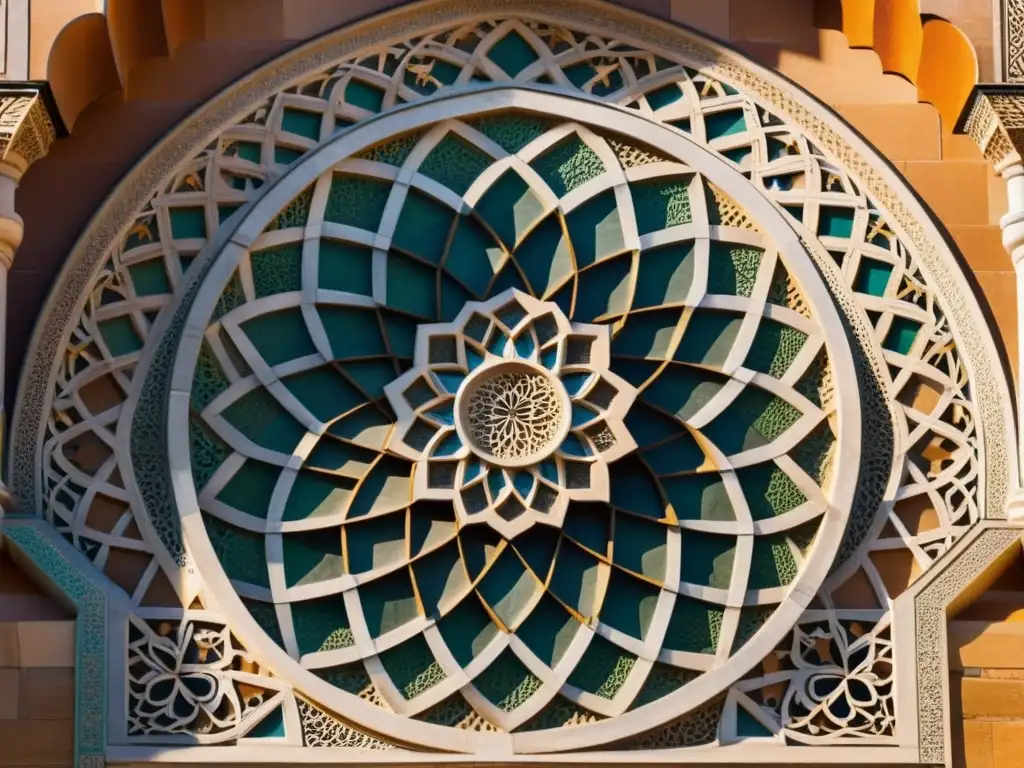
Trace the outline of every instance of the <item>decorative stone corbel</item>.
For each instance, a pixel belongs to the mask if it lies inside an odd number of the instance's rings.
[[[1017,431],[1019,468],[1024,469],[1024,443],[1021,416],[1024,411],[1024,398],[1021,391],[1024,386],[1024,158],[1024,84],[993,84],[976,86],[955,129],[970,136],[1006,182],[1008,197],[1008,211],[1000,220],[1003,244],[1011,257],[1017,280],[1018,368],[1018,420]],[[1007,517],[1013,519],[1024,519],[1024,488],[1019,488],[1009,497]]]
[[[32,163],[46,155],[52,142],[57,138],[60,120],[45,83],[9,83],[0,83],[0,261],[8,270],[23,236],[23,222],[15,211],[14,192],[23,174]]]
[[[15,194],[23,174],[36,161],[46,155],[52,143],[64,130],[58,112],[45,82],[8,82],[0,83],[0,445],[5,438],[6,419],[3,412],[6,351],[7,275],[24,235],[24,223],[16,210]],[[9,509],[12,501],[0,481],[0,522],[5,508]]]

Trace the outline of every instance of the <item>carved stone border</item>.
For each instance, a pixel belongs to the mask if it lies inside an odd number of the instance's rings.
[[[108,593],[112,588],[81,554],[61,538],[47,525],[41,521],[9,519],[4,522],[3,537],[16,552],[15,557],[22,556],[30,561],[76,608],[75,647],[75,682],[74,752],[77,768],[99,768],[103,766],[106,745],[107,697],[107,627]]]
[[[996,80],[1008,82],[1024,82],[1024,0],[1001,0],[992,10],[997,14],[997,22],[999,54],[997,65]]]
[[[447,728],[416,721],[392,703],[401,720],[358,697],[338,690],[300,665],[266,635],[241,602],[216,555],[201,515],[193,478],[188,428],[196,360],[213,309],[244,253],[256,245],[268,222],[303,190],[316,186],[313,200],[325,201],[328,187],[315,181],[369,144],[425,126],[506,109],[522,108],[562,120],[576,119],[585,125],[601,125],[682,164],[727,194],[754,219],[799,285],[821,332],[836,382],[834,427],[841,446],[833,471],[837,474],[816,534],[814,549],[757,636],[701,677],[691,690],[684,687],[657,700],[657,724],[683,716],[727,688],[779,644],[807,606],[825,578],[839,546],[856,487],[858,451],[862,443],[854,361],[838,314],[810,258],[787,222],[767,198],[692,139],[630,111],[576,96],[500,84],[417,102],[374,117],[324,143],[263,190],[250,211],[233,226],[222,226],[207,255],[199,257],[202,271],[174,307],[172,324],[178,328],[167,408],[169,469],[174,503],[194,561],[216,608],[262,662],[327,708],[347,715],[360,729],[395,741],[404,740],[423,748],[474,753],[483,758],[501,749],[516,757],[595,748],[633,737],[652,728],[650,709],[642,707],[570,728],[497,734]],[[153,357],[138,364],[148,392],[160,390]],[[378,654],[364,628],[354,641],[364,659]],[[441,687],[416,699],[423,706],[453,691]],[[751,553],[736,552],[737,572],[749,573]],[[483,314],[508,300],[502,293],[475,309]],[[669,617],[660,601],[656,613],[666,627]],[[454,683],[465,670],[454,665],[449,679]],[[350,609],[353,626],[360,624],[358,608]],[[540,677],[555,690],[562,683]],[[175,341],[170,331],[159,342]]]
[[[23,80],[29,77],[30,0],[5,0],[3,70],[5,76],[11,80]]]
[[[946,621],[948,608],[974,581],[980,577],[1011,547],[1020,542],[1024,526],[1011,527],[1007,524],[983,523],[981,528],[952,551],[951,555],[938,573],[913,596],[916,643],[916,659],[920,763],[950,765],[952,759],[950,742],[949,671],[948,667]]]

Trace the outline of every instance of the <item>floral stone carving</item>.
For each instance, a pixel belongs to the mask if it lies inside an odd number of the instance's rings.
[[[151,625],[136,619],[130,623],[128,649],[128,688],[129,692],[128,735],[133,736],[151,736],[159,734],[189,734],[203,741],[212,742],[238,736],[245,720],[248,725],[266,715],[272,704],[280,702],[280,695],[259,685],[268,683],[257,676],[258,667],[237,644],[228,628],[181,619],[176,626],[166,621]]]
[[[397,417],[396,434],[388,449],[415,462],[413,498],[451,502],[461,526],[484,521],[509,540],[536,523],[560,527],[570,501],[609,502],[609,464],[637,447],[623,421],[636,396],[636,388],[610,370],[610,326],[569,322],[557,304],[540,301],[519,290],[510,289],[486,302],[469,302],[452,323],[419,326],[413,368],[384,388]]]
[[[782,705],[788,728],[817,738],[839,733],[865,737],[892,735],[895,723],[893,648],[887,632],[866,632],[859,622],[833,622],[828,626],[797,627],[793,633],[791,657],[797,671],[794,676],[795,685],[790,688]]]

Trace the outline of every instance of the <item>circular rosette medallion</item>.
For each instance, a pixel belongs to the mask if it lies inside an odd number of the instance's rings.
[[[608,325],[572,324],[556,303],[540,301],[518,289],[510,289],[486,302],[468,302],[454,322],[419,326],[413,367],[384,389],[397,418],[396,433],[389,446],[391,451],[415,461],[413,498],[451,502],[461,526],[484,521],[506,538],[512,538],[537,523],[560,527],[570,501],[609,501],[608,464],[636,448],[623,421],[636,396],[636,388],[610,371],[610,329]]]
[[[859,461],[858,396],[849,348],[831,298],[784,213],[729,160],[680,130],[624,110],[549,93],[497,87],[401,108],[346,130],[294,163],[226,226],[229,233],[206,257],[178,349],[169,422],[176,500],[190,550],[212,594],[252,650],[308,696],[370,731],[429,748],[473,750],[508,738],[517,752],[570,749],[623,739],[678,718],[715,697],[757,663],[789,631],[824,578],[841,540]]]

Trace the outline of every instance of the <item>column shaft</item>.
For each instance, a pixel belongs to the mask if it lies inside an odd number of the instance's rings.
[[[1018,424],[1024,409],[1024,165],[1019,159],[1002,169],[1001,174],[1007,183],[1008,211],[1000,220],[1003,244],[1011,257],[1016,277],[1017,344],[1018,348],[1017,377],[1017,402]],[[1007,517],[1014,519],[1024,518],[1024,492],[1018,488],[1012,496],[1007,511]],[[1024,467],[1024,442],[1020,438],[1020,431],[1018,427],[1018,467]]]

